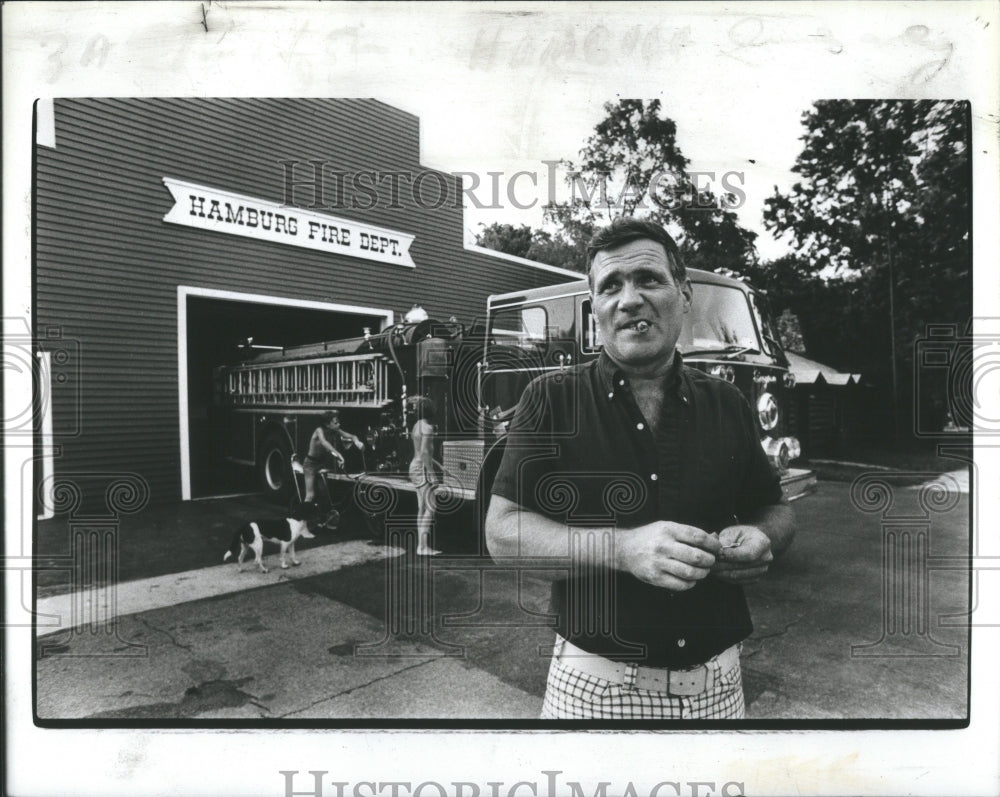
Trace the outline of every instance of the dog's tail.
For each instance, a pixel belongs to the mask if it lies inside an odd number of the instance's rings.
[[[230,558],[238,556],[241,548],[241,543],[249,543],[253,538],[253,531],[249,523],[248,523],[235,532],[229,548],[224,555],[223,562],[229,561]]]

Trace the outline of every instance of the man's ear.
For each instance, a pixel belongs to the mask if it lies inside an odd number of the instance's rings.
[[[681,286],[681,292],[684,299],[683,310],[684,313],[689,312],[693,295],[693,287],[690,279],[686,278]]]

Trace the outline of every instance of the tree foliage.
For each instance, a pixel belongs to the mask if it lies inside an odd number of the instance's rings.
[[[798,252],[813,270],[830,269],[838,273],[867,270],[886,260],[890,241],[908,255],[909,245],[921,241],[944,244],[943,249],[962,248],[960,240],[965,239],[964,256],[968,254],[968,107],[966,103],[919,101],[836,101],[819,102],[803,116],[804,146],[792,170],[801,176],[787,196],[777,190],[765,203],[764,225],[780,235],[789,234]],[[944,210],[955,226],[937,225],[938,213]]]
[[[517,226],[501,223],[495,223],[488,225],[480,225],[483,229],[475,236],[478,245],[501,252],[576,271],[585,272],[585,244],[577,243],[567,240],[564,236],[556,235],[544,230],[534,230],[529,226],[524,224]]]
[[[493,223],[488,226],[480,225],[483,229],[476,236],[476,243],[481,246],[520,257],[527,258],[532,241],[533,230],[530,226],[523,224],[517,227],[511,224],[499,223]]]
[[[776,294],[803,321],[803,335],[811,355],[846,370],[860,371],[874,384],[890,391],[893,366],[898,371],[898,407],[893,411],[909,423],[909,410],[942,417],[946,402],[942,387],[915,370],[914,345],[930,323],[964,326],[972,310],[970,118],[968,103],[940,101],[820,101],[804,114],[803,148],[793,169],[801,178],[787,194],[776,191],[765,203],[764,226],[791,240],[796,255],[758,268],[756,278],[772,285],[772,302]],[[921,425],[938,422],[924,417]],[[922,392],[913,393],[915,381]]]
[[[563,160],[570,200],[546,207],[546,220],[555,225],[565,239],[579,246],[585,243],[597,228],[610,222],[615,216],[630,215],[648,218],[665,226],[676,236],[687,264],[711,270],[722,267],[736,269],[757,261],[756,234],[742,227],[732,209],[739,200],[733,192],[714,193],[709,175],[688,175],[689,161],[678,146],[676,123],[661,114],[660,100],[624,99],[603,105],[606,113],[579,153],[579,163]]]
[[[711,270],[722,268],[737,270],[758,260],[755,244],[756,234],[742,227],[732,209],[741,199],[729,190],[717,195],[710,175],[688,175],[689,162],[678,145],[676,123],[662,115],[659,100],[625,99],[603,105],[606,114],[583,144],[578,163],[563,159],[568,197],[564,202],[549,204],[544,211],[547,230],[531,230],[525,225],[519,228],[501,224],[489,225],[476,239],[484,246],[576,270],[585,270],[585,246],[598,227],[608,224],[615,216],[630,215],[651,219],[663,225],[674,234],[688,265]]]

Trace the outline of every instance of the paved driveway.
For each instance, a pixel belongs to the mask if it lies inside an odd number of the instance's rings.
[[[214,565],[223,546],[212,540],[212,567],[129,582],[118,589],[118,621],[113,634],[55,632],[41,638],[37,664],[39,716],[44,719],[253,719],[391,720],[395,718],[528,720],[536,715],[541,702],[551,635],[546,583],[536,576],[494,568],[466,555],[418,559],[390,546],[355,538],[304,551],[302,568],[263,574]],[[757,630],[744,646],[743,666],[749,718],[756,720],[957,720],[966,716],[969,575],[953,566],[968,550],[969,496],[958,492],[929,500],[927,491],[892,485],[884,476],[863,491],[845,483],[821,482],[817,493],[795,504],[800,527],[793,547],[773,565],[768,578],[747,590]],[[55,602],[69,600],[52,595],[38,608],[58,613]],[[207,527],[221,540],[223,523],[217,518]]]

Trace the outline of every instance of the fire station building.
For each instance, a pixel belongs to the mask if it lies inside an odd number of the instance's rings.
[[[118,474],[135,473],[148,483],[152,502],[220,495],[242,489],[213,472],[210,427],[214,367],[234,362],[242,347],[277,347],[357,336],[389,326],[417,303],[433,318],[471,324],[484,315],[487,295],[564,282],[577,274],[465,244],[462,177],[421,166],[419,120],[413,115],[371,99],[194,99],[64,99],[36,105],[34,248],[34,336],[37,342],[39,415],[42,433],[35,479],[68,478],[111,480]]]

